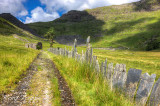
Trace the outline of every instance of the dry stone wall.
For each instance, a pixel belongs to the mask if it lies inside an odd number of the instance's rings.
[[[34,43],[27,43],[26,42],[25,47],[28,48],[36,49],[36,45],[38,44]]]
[[[156,83],[155,82],[156,75],[154,74],[150,75],[147,73],[146,73],[142,75],[142,70],[130,68],[127,74],[126,65],[124,64],[116,64],[115,68],[113,65],[113,63],[108,63],[108,67],[107,64],[107,59],[105,59],[105,61],[100,64],[99,63],[97,58],[98,57],[93,55],[93,50],[90,44],[90,37],[87,38],[86,47],[86,52],[84,53],[82,49],[82,54],[78,54],[77,49],[77,41],[75,38],[73,49],[70,51],[65,48],[50,48],[47,50],[57,55],[60,55],[65,56],[69,58],[75,58],[75,60],[81,63],[89,64],[90,66],[94,68],[95,73],[100,74],[104,77],[104,80],[106,80],[110,86],[111,90],[117,88],[125,92],[126,96],[130,98],[130,100],[134,101],[138,104],[144,106],[144,105],[155,106],[160,106],[160,77]]]

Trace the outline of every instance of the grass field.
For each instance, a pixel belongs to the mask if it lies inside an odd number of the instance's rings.
[[[121,63],[126,64],[127,71],[131,68],[141,69],[142,71],[142,73],[144,73],[148,72],[150,74],[156,74],[157,76],[156,81],[160,76],[160,50],[150,51],[140,51],[124,50],[117,50],[113,51],[109,50],[105,50],[93,49],[93,55],[97,56],[100,64],[103,60],[104,62],[107,57],[109,63],[113,62],[115,67],[116,63]],[[71,51],[72,47],[71,46],[67,46],[58,44],[54,44],[53,47],[56,47],[65,48],[65,47]],[[82,47],[77,47],[78,52],[81,54],[81,53],[86,51],[85,47],[84,46]]]
[[[21,78],[21,75],[25,73],[27,69],[39,52],[39,51],[31,49],[28,49],[24,47],[24,43],[21,41],[17,39],[16,39],[12,36],[0,35],[0,69],[0,93],[5,93],[15,88],[18,82]]]
[[[104,61],[106,57],[108,60],[108,62],[110,62],[114,63],[114,65],[117,63],[121,63],[126,64],[127,70],[129,70],[131,68],[141,69],[142,71],[142,73],[148,72],[150,74],[156,74],[157,76],[156,80],[157,79],[160,77],[160,51],[145,52],[143,51],[130,51],[126,50],[122,51],[123,50],[119,51],[115,51],[103,50],[94,50],[94,54],[97,56],[100,61]]]
[[[73,60],[72,59],[68,59],[53,55],[50,54],[64,77],[65,77],[71,88],[77,104],[84,105],[92,104],[93,105],[106,105],[104,104],[108,103],[111,105],[123,105],[123,103],[125,103],[124,105],[134,105],[130,103],[129,103],[122,95],[116,92],[116,93],[111,92],[101,79],[96,80],[94,79],[97,79],[89,68],[85,69],[86,66],[81,66]],[[13,38],[13,36],[8,36],[0,35],[0,40],[3,42],[0,42],[0,55],[1,60],[0,63],[0,84],[1,92],[4,91],[6,92],[16,87],[16,83],[19,81],[21,73],[25,73],[25,71],[29,66],[30,64],[39,52],[39,51],[31,49],[28,49],[24,48],[24,43],[21,41],[17,39]],[[142,69],[143,73],[147,72],[151,74],[155,73],[156,75],[157,73],[157,80],[160,76],[160,50],[154,51],[149,52],[141,51],[117,50],[116,51],[104,50],[100,50],[94,49],[94,55],[98,56],[98,59],[100,62],[105,60],[106,57],[108,59],[108,63],[113,62],[114,64],[119,63],[123,63],[127,65],[127,71],[129,68],[133,68]],[[66,47],[71,50],[72,47],[70,46],[63,45],[59,44],[55,44],[52,46],[56,47],[60,47],[62,48]],[[43,41],[43,49],[46,50],[49,48],[49,43],[45,41]],[[85,47],[78,47],[78,51],[80,54],[83,49],[85,52]],[[57,79],[53,79],[53,83],[56,82]],[[55,93],[58,91],[54,92],[55,95],[60,95]],[[38,40],[30,40],[35,42]],[[52,88],[57,87],[56,85]],[[92,77],[94,80],[91,80]]]

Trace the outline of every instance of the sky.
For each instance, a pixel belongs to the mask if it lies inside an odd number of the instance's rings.
[[[3,13],[10,13],[16,17],[24,23],[42,22],[45,22],[54,20],[58,18],[64,14],[65,13],[71,10],[79,10],[81,11],[86,9],[90,9],[98,7],[113,5],[117,5],[139,1],[140,0],[0,0],[0,14]]]

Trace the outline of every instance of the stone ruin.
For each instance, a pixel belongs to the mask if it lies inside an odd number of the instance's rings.
[[[26,43],[25,46],[26,48],[39,49],[37,50],[42,49],[42,43],[40,42],[36,43]]]
[[[93,50],[90,44],[90,37],[88,37],[87,40],[86,48],[86,52],[84,54],[82,49],[82,54],[78,54],[76,47],[77,45],[77,40],[75,39],[74,45],[72,50],[70,51],[65,48],[50,48],[47,50],[57,55],[60,55],[65,56],[69,58],[75,58],[75,60],[81,63],[88,64],[89,64],[89,66],[93,67],[96,74],[99,75],[101,74],[104,79],[109,85],[111,89],[119,89],[125,93],[126,97],[128,97],[130,101],[135,101],[135,104],[145,106],[143,105],[156,106],[160,106],[160,77],[155,83],[156,75],[154,74],[150,75],[147,73],[142,74],[142,70],[136,69],[129,69],[129,71],[127,72],[125,64],[116,64],[114,68],[113,63],[108,63],[108,67],[107,64],[107,59],[105,59],[105,61],[100,64],[99,63],[97,58],[98,57],[93,55]]]
[[[36,43],[26,43],[25,46],[27,48],[37,49],[36,48]]]

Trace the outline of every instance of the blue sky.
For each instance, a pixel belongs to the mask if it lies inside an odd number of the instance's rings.
[[[27,9],[29,13],[24,17],[17,17],[20,19],[24,22],[25,21],[25,17],[30,17],[31,15],[30,11],[31,12],[34,8],[35,10],[35,7],[40,6],[43,8],[45,8],[45,7],[43,4],[42,6],[39,0],[26,0],[26,2],[23,2],[23,4],[26,9],[26,11]]]
[[[20,20],[25,23],[42,22],[52,21],[53,20],[60,17],[63,14],[71,10],[81,10],[90,9],[98,7],[113,5],[117,5],[127,3],[138,1],[140,0],[0,0],[0,13],[10,13],[16,17]]]

